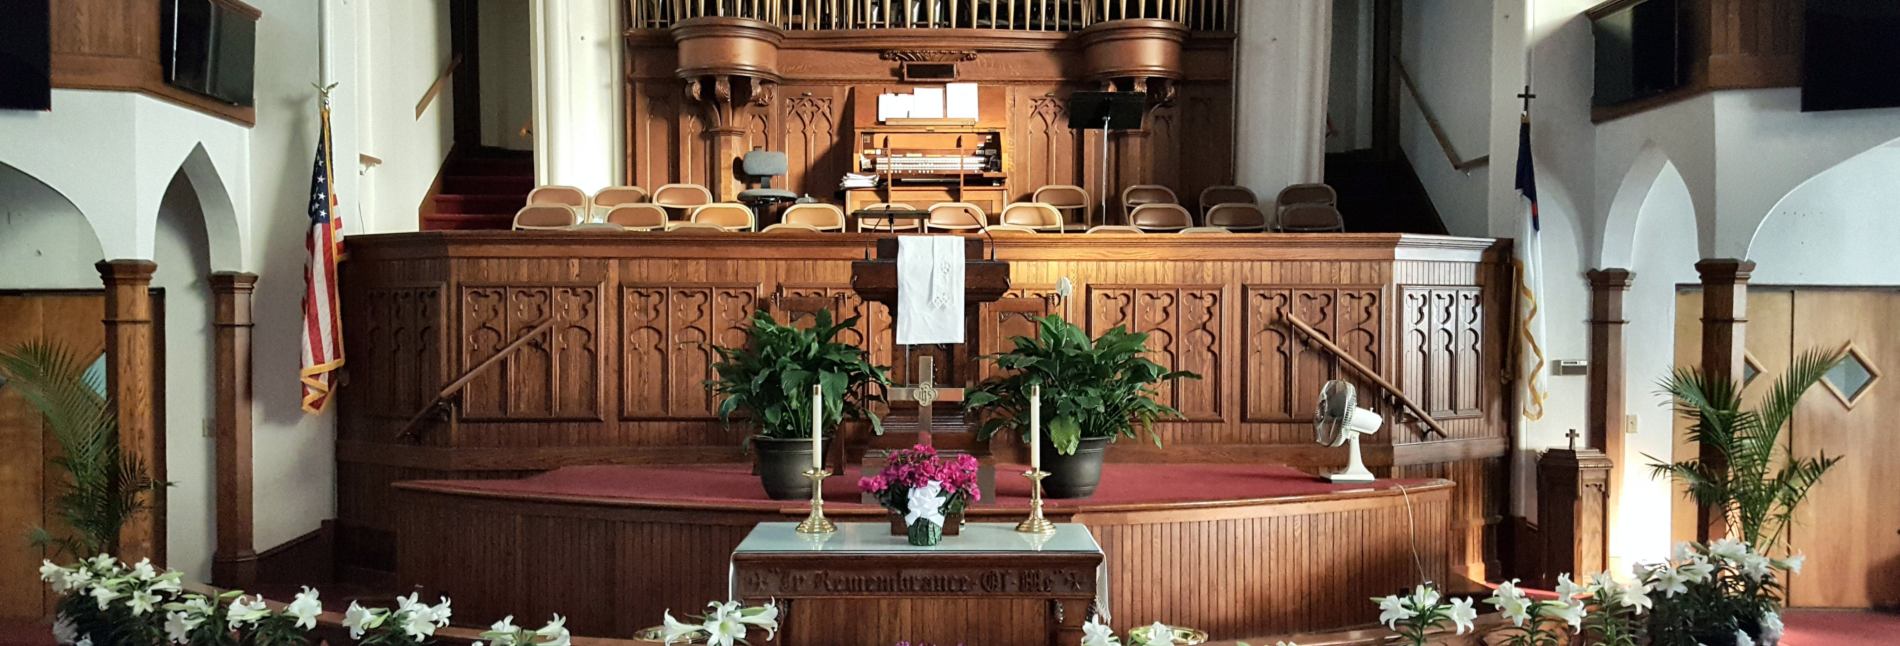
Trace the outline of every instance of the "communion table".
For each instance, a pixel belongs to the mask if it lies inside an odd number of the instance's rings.
[[[840,523],[835,534],[798,534],[794,523],[770,522],[757,525],[732,553],[731,597],[755,605],[776,600],[782,606],[780,644],[786,646],[833,644],[881,644],[923,640],[949,644],[1075,644],[1081,639],[1081,626],[1104,586],[1104,553],[1085,526],[1060,523],[1053,535],[1018,533],[1010,523],[969,523],[934,547],[911,546],[903,536],[893,536],[887,523]]]

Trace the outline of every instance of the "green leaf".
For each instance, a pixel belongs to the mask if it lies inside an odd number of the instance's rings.
[[[1048,426],[1049,436],[1052,444],[1061,455],[1074,455],[1079,447],[1079,441],[1082,437],[1081,428],[1076,420],[1067,416],[1054,418]]]

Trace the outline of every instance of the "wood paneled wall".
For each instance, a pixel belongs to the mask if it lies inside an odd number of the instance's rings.
[[[773,185],[835,203],[841,175],[851,169],[854,101],[872,100],[882,91],[907,91],[896,75],[902,58],[952,59],[959,67],[959,81],[1008,88],[1008,199],[1026,202],[1037,187],[1053,184],[1081,185],[1100,201],[1102,148],[1101,132],[1069,129],[1066,97],[1076,90],[1101,90],[1101,84],[1082,78],[1082,52],[1073,34],[984,30],[907,30],[902,34],[868,30],[844,32],[786,32],[778,56],[779,81],[763,106],[752,109],[744,116],[745,146],[787,152],[790,172]],[[1153,107],[1148,120],[1150,161],[1145,169],[1126,169],[1129,174],[1147,173],[1146,182],[1169,186],[1190,207],[1204,187],[1233,183],[1232,34],[1196,33],[1188,39],[1183,58],[1184,75],[1172,100]],[[678,73],[678,51],[666,30],[643,29],[628,31],[626,183],[652,189],[671,182],[714,186],[712,131],[716,124],[696,100],[689,99]],[[1126,144],[1118,137],[1109,139],[1111,190],[1116,193],[1126,184],[1121,149]],[[1282,187],[1254,187],[1262,196],[1276,193]]]
[[[345,338],[352,361],[351,386],[340,390],[339,517],[340,543],[362,540],[372,547],[358,562],[375,570],[391,562],[389,483],[416,478],[504,477],[576,464],[627,463],[662,464],[742,461],[741,432],[721,429],[706,386],[713,344],[743,344],[745,318],[762,307],[785,319],[828,304],[863,319],[847,340],[865,347],[879,364],[900,364],[887,309],[852,293],[850,262],[865,256],[869,235],[654,234],[635,237],[578,233],[428,232],[353,237],[342,274]],[[1158,462],[1265,462],[1316,470],[1339,467],[1340,452],[1313,444],[1310,427],[1316,390],[1325,379],[1360,380],[1320,350],[1295,340],[1280,321],[1292,311],[1435,412],[1451,436],[1432,436],[1375,398],[1376,387],[1362,383],[1362,400],[1394,421],[1365,445],[1370,466],[1399,477],[1445,477],[1460,483],[1452,551],[1456,570],[1476,576],[1491,561],[1504,498],[1507,390],[1497,386],[1507,356],[1509,276],[1504,242],[1391,234],[1237,234],[1228,236],[1091,235],[999,237],[995,255],[1012,263],[1012,294],[982,308],[968,329],[979,354],[1005,350],[1008,336],[1033,333],[1031,316],[1069,311],[1091,332],[1122,325],[1148,333],[1156,361],[1205,376],[1169,387],[1163,397],[1189,418],[1157,425],[1166,447],[1132,442],[1111,446],[1111,460]],[[554,330],[475,381],[450,420],[425,427],[416,446],[395,441],[395,433],[446,383],[552,315]],[[981,365],[953,365],[944,357],[940,379],[967,384],[983,372]],[[1075,303],[1064,303],[1052,293],[1061,276],[1076,282]],[[992,446],[1002,459],[1022,459],[1017,443],[998,441]]]
[[[1446,582],[1448,551],[1458,539],[1451,527],[1453,485],[1439,480],[1398,491],[1387,489],[1209,507],[1152,505],[1114,510],[1062,509],[1050,514],[1055,521],[1087,525],[1107,558],[1111,605],[1118,627],[1157,621],[1200,628],[1219,638],[1339,628],[1373,622],[1378,610],[1366,598],[1392,593],[1421,579]],[[397,492],[398,580],[432,598],[440,593],[456,600],[458,623],[485,624],[506,615],[541,618],[560,611],[576,635],[620,637],[659,623],[662,611],[697,612],[707,600],[726,599],[731,552],[758,522],[798,520],[805,510],[747,511],[671,508],[625,501],[550,500],[508,495],[492,497],[414,482]],[[971,522],[1014,522],[1021,510],[973,507]],[[882,510],[868,510],[860,516],[832,514],[840,522],[881,522]],[[886,639],[894,634],[866,624],[856,628]],[[795,607],[787,621],[815,619]]]

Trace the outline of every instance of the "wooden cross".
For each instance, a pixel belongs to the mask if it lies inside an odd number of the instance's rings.
[[[1566,436],[1569,440],[1569,450],[1573,451],[1573,452],[1577,450],[1577,440],[1580,436],[1577,430],[1573,428],[1566,433]]]
[[[910,386],[894,387],[889,390],[889,399],[893,401],[915,401],[918,405],[918,444],[931,445],[931,431],[933,427],[933,404],[938,401],[962,402],[966,389],[958,388],[939,387],[934,384],[934,356],[923,356],[918,358],[916,384]]]
[[[1531,101],[1538,97],[1537,95],[1531,92],[1531,87],[1526,85],[1523,92],[1516,97],[1524,100],[1524,111],[1527,115],[1531,105]]]

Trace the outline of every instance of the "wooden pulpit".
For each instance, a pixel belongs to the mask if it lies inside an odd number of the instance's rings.
[[[977,327],[976,316],[982,305],[1002,298],[1011,287],[1009,263],[990,259],[985,238],[972,236],[965,241],[965,342],[951,346],[932,346],[913,363],[907,350],[894,355],[901,363],[895,367],[893,378],[901,383],[888,392],[895,413],[898,402],[915,402],[914,417],[885,420],[884,434],[862,439],[860,446],[847,450],[860,455],[867,476],[881,467],[884,455],[894,450],[926,443],[945,453],[970,453],[984,466],[978,477],[987,501],[994,499],[994,465],[987,445],[978,442],[961,415],[960,405],[965,388],[974,384],[976,358],[968,351]],[[874,257],[852,262],[852,287],[863,300],[885,304],[895,316],[898,295],[897,236],[877,238]],[[945,364],[940,371],[935,355],[944,354]],[[949,377],[939,384],[938,374]]]

